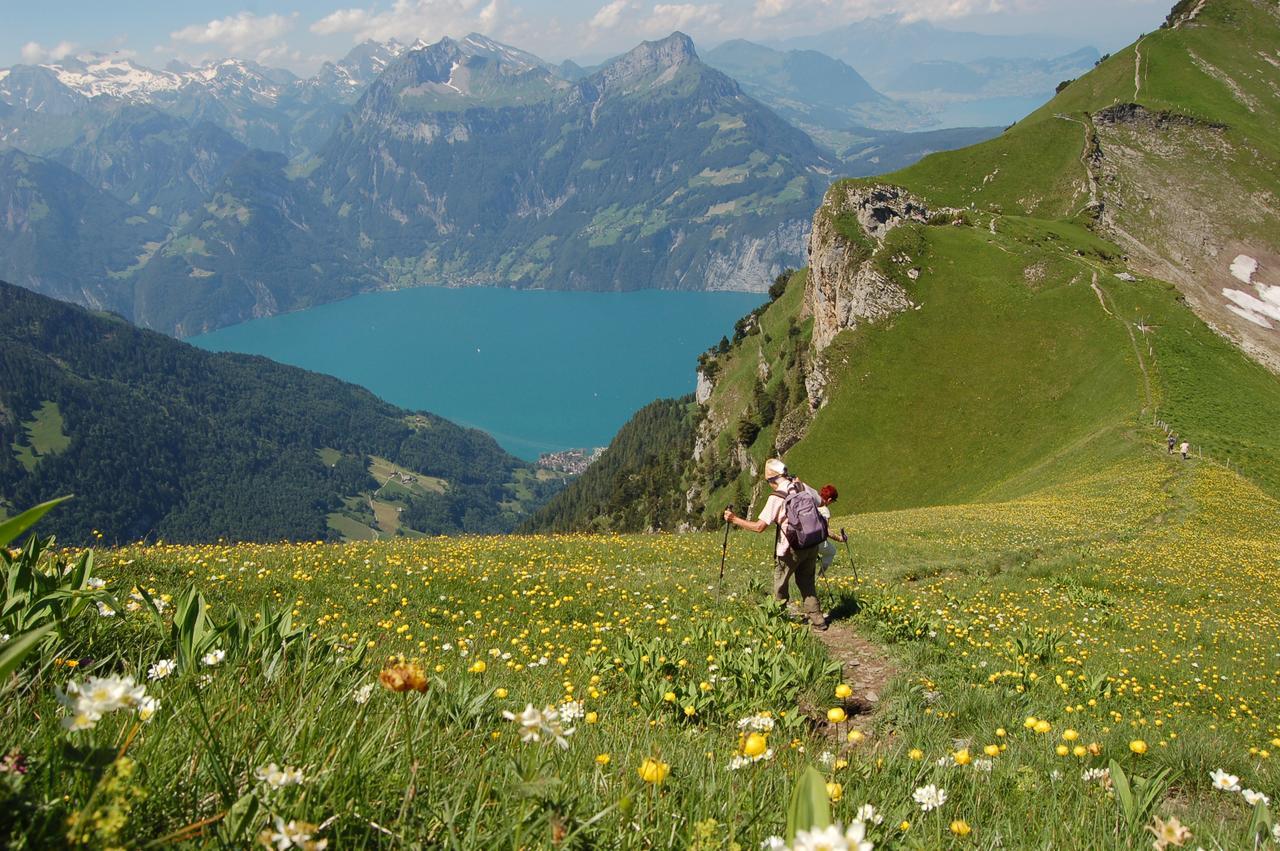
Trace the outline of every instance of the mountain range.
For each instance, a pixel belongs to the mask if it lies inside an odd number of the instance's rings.
[[[0,197],[10,214],[0,226],[0,253],[9,258],[3,272],[20,285],[118,313],[144,326],[184,336],[266,314],[293,310],[366,290],[436,283],[616,290],[646,287],[760,289],[784,267],[800,260],[809,210],[840,166],[837,159],[740,89],[735,81],[701,62],[687,36],[678,35],[642,45],[574,82],[532,55],[478,36],[381,53],[370,46],[307,81],[280,79],[244,63],[142,77],[132,65],[93,66],[100,72],[122,70],[110,91],[63,66],[13,69],[0,83],[13,112],[4,122],[10,146],[23,149],[0,165]],[[284,115],[271,150],[259,147],[253,110],[273,100]],[[209,104],[226,105],[229,90],[242,94],[233,128]],[[83,263],[53,251],[30,251],[30,245],[83,245]],[[328,137],[312,150],[308,141],[323,128]],[[70,89],[58,74],[87,91]]]
[[[686,35],[646,43],[600,66],[552,65],[527,52],[475,34],[430,44],[366,43],[307,78],[239,59],[152,70],[121,57],[95,56],[0,71],[0,204],[0,273],[13,282],[180,336],[379,289],[435,284],[614,290],[648,288],[763,290],[779,272],[802,261],[809,212],[834,176],[878,173],[906,165],[929,153],[991,138],[998,128],[910,133],[891,127],[927,124],[927,115],[877,92],[847,64],[810,51],[780,52],[745,42],[720,46],[704,64]]]

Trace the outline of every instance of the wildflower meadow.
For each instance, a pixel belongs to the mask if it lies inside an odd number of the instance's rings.
[[[173,546],[161,543],[92,551],[61,549],[35,534],[6,556],[0,651],[0,840],[9,847],[534,848],[742,849],[1256,847],[1278,842],[1270,801],[1280,790],[1280,593],[1276,586],[1280,516],[1275,501],[1236,475],[1211,465],[1180,465],[1153,454],[1122,461],[1070,486],[1012,501],[836,518],[852,538],[819,590],[837,629],[883,645],[897,673],[881,695],[858,694],[818,636],[767,598],[771,537],[733,534],[722,584],[719,534],[465,538],[319,544]]]

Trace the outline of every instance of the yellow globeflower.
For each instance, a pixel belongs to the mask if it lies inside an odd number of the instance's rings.
[[[840,707],[834,707],[828,710],[827,715],[828,721],[832,723],[837,724],[844,722],[846,720],[847,716],[844,709]]]
[[[688,717],[693,717],[696,713],[696,708],[692,705],[686,705],[683,710],[685,715]]]
[[[953,759],[957,765],[968,765],[971,761],[971,756],[968,749],[962,749],[953,753]]]
[[[468,669],[469,672],[474,673],[485,673],[487,666],[484,660],[476,660]]]
[[[846,738],[850,744],[859,744],[865,739],[865,735],[861,731],[855,730],[848,731]]]
[[[668,691],[663,695],[663,700],[670,703],[676,701],[676,695],[673,691]]]
[[[1148,749],[1147,743],[1141,739],[1134,739],[1129,744],[1129,748],[1134,754],[1141,755],[1146,753]]]
[[[1036,733],[1042,734],[1050,732],[1053,726],[1046,720],[1038,720],[1033,728]]]
[[[605,766],[609,764],[611,758],[608,753],[600,753],[595,758],[595,762],[601,766]]]
[[[743,746],[743,754],[749,757],[755,758],[763,754],[767,749],[767,737],[759,733],[753,732],[746,737]]]
[[[1087,748],[1082,745],[1075,745],[1072,749],[1072,755],[1078,758],[1082,758],[1087,755]]]
[[[961,819],[958,819],[951,822],[950,827],[950,831],[954,834],[962,837],[967,836],[971,833],[971,829],[967,822]]]
[[[1058,756],[1067,756],[1070,750],[1067,745],[1063,744],[1056,745],[1055,751]]]
[[[508,690],[505,688],[497,688],[494,692],[494,696],[499,699],[505,699],[508,695]]]
[[[1024,728],[1029,729],[1034,729],[1039,722],[1039,720],[1034,716],[1028,716],[1024,721]]]
[[[917,748],[913,748],[907,754],[910,759],[917,761],[922,760],[924,755],[923,751]]]
[[[843,789],[842,784],[834,782],[828,782],[826,785],[826,789],[831,802],[835,803],[841,801],[843,794]]]
[[[599,714],[595,711],[590,711],[585,714],[584,719],[588,724],[593,724],[597,723],[599,719]]]
[[[853,692],[851,687],[846,684],[842,683],[835,687],[835,696],[839,699],[846,699],[852,696]]]
[[[990,757],[997,757],[1000,753],[1000,749],[998,745],[991,744],[984,747],[984,753]]]
[[[644,782],[656,785],[662,785],[670,773],[670,768],[669,764],[652,758],[646,758],[638,768],[638,773],[640,777]]]
[[[1063,741],[1071,742],[1076,741],[1079,737],[1079,733],[1073,729],[1068,729],[1063,732],[1062,737]]]

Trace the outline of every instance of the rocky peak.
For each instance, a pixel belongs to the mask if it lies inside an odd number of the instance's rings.
[[[692,39],[683,33],[675,32],[659,41],[643,42],[637,47],[606,64],[598,73],[602,87],[624,85],[695,63],[699,61]]]

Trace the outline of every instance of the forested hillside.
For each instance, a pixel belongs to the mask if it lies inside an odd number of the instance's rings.
[[[686,515],[682,482],[683,465],[692,449],[697,415],[692,397],[657,400],[638,411],[621,429],[601,456],[559,496],[523,524],[522,531],[567,531],[589,529],[593,531],[648,531],[674,528]]]
[[[0,283],[0,514],[65,494],[77,495],[50,523],[65,541],[91,541],[98,533],[115,542],[157,537],[172,541],[318,539],[357,535],[508,531],[556,485],[540,481],[530,466],[502,451],[490,437],[431,415],[397,409],[356,386],[257,357],[208,353],[156,333],[138,330],[116,317],[90,312]]]

